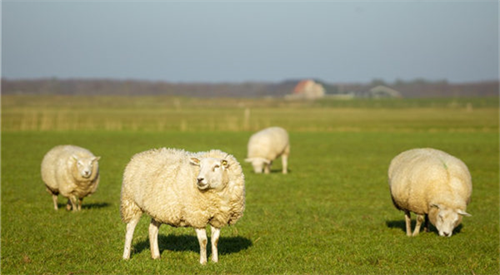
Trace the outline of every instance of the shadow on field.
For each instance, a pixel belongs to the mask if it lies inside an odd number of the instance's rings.
[[[109,203],[105,202],[101,202],[99,203],[94,203],[86,204],[82,204],[82,209],[91,209],[102,208],[109,207],[110,205]]]
[[[276,174],[274,173],[281,174],[282,174],[282,169],[280,168],[278,169],[271,169],[270,172],[272,174]],[[290,169],[288,169],[287,173],[288,171],[288,174],[290,174],[294,172]]]
[[[181,236],[171,235],[166,236],[159,234],[158,239],[160,254],[165,250],[174,251],[191,251],[199,253],[200,249],[197,237],[189,235],[179,235]],[[217,247],[220,255],[235,253],[246,249],[252,245],[251,240],[241,237],[220,237]],[[139,253],[145,250],[150,250],[149,238],[143,241],[134,245],[134,249],[135,253]],[[207,255],[210,255],[211,249],[210,239],[209,237],[207,247]]]
[[[81,207],[83,211],[83,209],[96,209],[108,207],[110,206],[110,204],[106,202],[101,202],[99,203],[88,203],[90,204],[83,203]],[[58,208],[61,209],[66,209],[66,205],[68,204],[64,203],[65,204],[58,203]]]
[[[405,220],[393,220],[391,221],[386,221],[386,223],[387,227],[392,228],[400,228],[406,235],[406,224]],[[437,229],[429,222],[429,232],[433,232],[437,235],[439,234]],[[453,230],[453,234],[459,234],[463,226],[460,224]],[[412,220],[411,225],[412,233],[414,229],[417,221],[413,220]],[[420,232],[420,234],[425,233],[427,233],[423,231],[423,224],[422,224]]]

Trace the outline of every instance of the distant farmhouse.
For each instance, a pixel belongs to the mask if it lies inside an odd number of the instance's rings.
[[[325,95],[325,90],[323,86],[319,83],[318,83],[313,80],[307,79],[309,80],[303,80],[298,83],[293,90],[293,93],[287,96],[287,98],[294,99],[314,99],[323,98]]]
[[[400,92],[394,89],[387,87],[388,86],[379,85],[368,90],[368,97],[375,98],[401,98],[402,96]]]

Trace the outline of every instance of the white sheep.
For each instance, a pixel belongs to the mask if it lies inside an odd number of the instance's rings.
[[[66,210],[80,211],[83,198],[92,194],[96,191],[100,178],[98,161],[100,158],[93,155],[89,150],[73,145],[61,145],[53,148],[44,156],[41,166],[41,176],[48,192],[52,194],[54,209],[58,210],[57,198],[59,193],[68,199]]]
[[[151,222],[149,228],[149,236],[152,259],[160,258],[158,242],[158,231],[161,224],[166,224],[176,227],[195,227],[200,247],[200,263],[204,265],[207,261],[206,247],[207,243],[206,226],[210,224],[211,228],[212,262],[218,262],[217,246],[221,227],[233,224],[242,217],[245,206],[245,192],[244,177],[240,164],[233,156],[217,150],[212,150],[208,152],[190,153],[182,150],[161,148],[151,150],[136,154],[125,168],[121,193],[121,216],[123,221],[127,223],[123,259],[130,259],[131,246],[134,230],[141,216],[144,212],[151,216]]]
[[[251,163],[255,173],[262,173],[263,168],[266,174],[270,173],[272,162],[276,159],[281,156],[282,160],[282,173],[287,175],[288,158],[290,151],[289,137],[287,131],[280,127],[270,127],[253,134],[250,138],[248,144],[248,153],[245,161]]]
[[[412,236],[411,231],[411,211],[417,215],[417,221],[413,236],[419,235],[421,225],[425,218],[424,230],[428,231],[428,219],[437,229],[440,236],[451,236],[454,228],[460,224],[463,216],[470,216],[465,210],[470,201],[472,190],[471,176],[467,167],[461,160],[442,151],[429,148],[420,148],[406,151],[401,153],[392,160],[388,171],[389,183],[392,200],[396,208],[405,212],[406,230],[408,236]]]

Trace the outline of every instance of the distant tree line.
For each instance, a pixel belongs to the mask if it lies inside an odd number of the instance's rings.
[[[259,82],[231,83],[180,83],[156,81],[99,79],[67,79],[47,78],[45,79],[23,79],[19,80],[7,79],[1,81],[2,94],[76,95],[164,95],[194,97],[243,97],[247,98],[266,97],[282,97],[291,93],[300,80],[287,80],[279,83]],[[372,88],[380,85],[387,86],[400,92],[403,97],[413,98],[420,97],[468,97],[499,96],[499,81],[489,81],[469,83],[450,83],[446,80],[438,81],[427,81],[423,79],[417,79],[409,81],[397,80],[392,83],[387,83],[379,79],[375,79],[370,83],[326,83],[320,80],[315,80],[324,86],[327,94],[351,94],[362,97]]]

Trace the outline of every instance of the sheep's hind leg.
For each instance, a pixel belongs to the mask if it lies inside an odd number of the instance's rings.
[[[290,147],[288,144],[282,156],[282,172],[283,174],[287,174],[288,170],[288,157],[290,149]]]
[[[424,223],[425,217],[425,213],[424,215],[418,214],[417,213],[416,224],[412,237],[413,236],[417,236],[419,234],[420,230],[420,228],[423,221]]]
[[[161,225],[161,223],[151,218],[151,222],[149,226],[149,234],[150,244],[151,254],[153,259],[158,259],[160,258],[160,254],[158,242],[158,234],[159,228]]]
[[[288,155],[282,155],[282,172],[283,174],[287,174],[288,168],[287,170],[288,159]]]
[[[207,240],[206,229],[204,228],[199,228],[201,229],[195,228],[197,235],[200,247],[200,264],[206,264],[207,262],[207,250],[206,252]]]
[[[128,259],[130,258],[131,250],[131,245],[135,228],[140,219],[140,214],[139,216],[132,219],[128,222],[126,227],[125,244],[124,248],[123,259]]]
[[[405,216],[406,230],[407,236],[411,236],[411,213],[409,211],[405,210],[404,213],[405,211]]]
[[[57,199],[58,195],[54,194],[52,194],[52,197],[55,211],[56,210],[58,210],[58,206]]]
[[[211,240],[212,252],[212,256],[211,258],[213,262],[218,262],[218,249],[217,247],[219,239],[220,233],[220,228],[218,228],[211,226]]]

